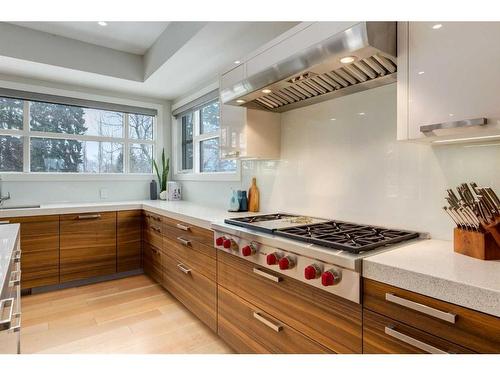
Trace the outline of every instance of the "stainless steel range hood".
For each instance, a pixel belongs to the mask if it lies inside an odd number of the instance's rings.
[[[397,63],[397,32],[396,22],[361,22],[316,44],[285,59],[244,80],[220,91],[222,103],[226,104],[266,110],[276,112],[282,112],[391,83],[396,81]],[[346,63],[351,57],[355,60]]]

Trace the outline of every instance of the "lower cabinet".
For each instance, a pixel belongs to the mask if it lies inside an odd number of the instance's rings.
[[[277,319],[227,290],[219,285],[218,290],[218,333],[221,338],[239,353],[282,353],[299,354],[334,353]]]
[[[143,245],[143,267],[144,273],[148,275],[159,284],[163,285],[164,281],[164,272],[163,259],[164,255],[161,249],[149,243],[145,242]]]
[[[116,212],[105,212],[101,213],[88,213],[60,215],[60,281],[65,282],[84,279],[97,276],[112,274],[116,272]]]

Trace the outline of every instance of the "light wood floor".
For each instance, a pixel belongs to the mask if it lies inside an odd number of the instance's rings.
[[[145,275],[132,277],[85,286],[23,297],[22,302],[23,315],[21,337],[22,353],[125,353],[136,354],[159,353],[232,353],[231,349],[182,305],[160,286]]]

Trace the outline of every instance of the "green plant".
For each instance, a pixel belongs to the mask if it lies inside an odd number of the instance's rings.
[[[168,174],[169,172],[169,158],[165,159],[165,152],[163,148],[161,159],[162,161],[162,165],[161,174],[159,168],[155,160],[153,160],[153,165],[157,175],[158,180],[160,187],[160,192],[164,191],[166,190]]]

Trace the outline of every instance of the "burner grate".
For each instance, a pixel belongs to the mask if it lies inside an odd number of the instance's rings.
[[[336,221],[330,221],[325,223],[309,225],[305,225],[297,227],[280,229],[273,232],[277,235],[292,239],[311,243],[340,250],[345,250],[354,253],[358,253],[379,247],[411,239],[418,237],[418,233],[414,232],[401,231],[379,227],[368,226]]]

